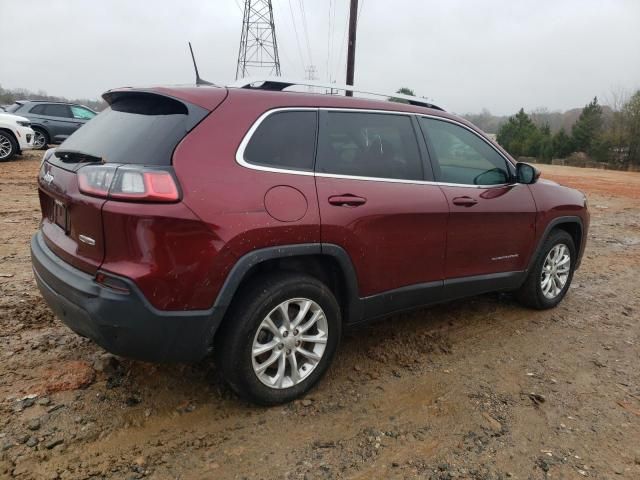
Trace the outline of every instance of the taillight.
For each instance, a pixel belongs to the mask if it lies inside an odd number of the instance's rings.
[[[78,171],[78,182],[80,191],[89,195],[117,200],[130,201],[165,202],[173,202],[179,200],[179,191],[176,181],[170,171],[156,168],[143,167],[99,165],[82,167]]]

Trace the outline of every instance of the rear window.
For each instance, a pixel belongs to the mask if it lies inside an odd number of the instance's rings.
[[[209,112],[205,109],[164,96],[148,93],[133,93],[116,96],[109,107],[93,118],[69,137],[59,148],[60,151],[73,151],[101,158],[106,163],[119,163],[149,165],[170,165],[173,151],[182,138]]]
[[[322,130],[319,142],[317,171],[323,173],[392,179],[423,180],[423,169],[416,136],[410,117],[406,115],[400,115],[377,113],[347,112],[328,112],[326,124]]]
[[[47,116],[57,117],[64,118],[71,118],[71,112],[68,105],[56,104],[46,104],[44,111],[44,115]]]
[[[259,126],[251,138],[244,152],[244,160],[252,164],[271,167],[309,171],[313,170],[317,122],[317,113],[313,111],[287,111],[274,113],[267,117]]]

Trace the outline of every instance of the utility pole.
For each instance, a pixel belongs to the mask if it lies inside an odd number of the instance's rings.
[[[236,79],[250,76],[251,71],[265,73],[270,76],[280,76],[280,63],[271,0],[245,0],[245,4],[243,16],[243,23],[237,64]]]
[[[354,69],[355,59],[356,37],[357,17],[358,5],[358,0],[350,0],[350,11],[349,22],[348,43],[347,60],[346,79],[347,85],[353,85],[354,81]],[[346,91],[346,96],[353,96],[353,91]]]

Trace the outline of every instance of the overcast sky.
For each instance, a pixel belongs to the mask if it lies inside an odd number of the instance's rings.
[[[585,105],[595,94],[605,102],[612,91],[640,89],[640,0],[360,0],[355,83],[365,88],[386,92],[405,86],[449,110],[461,113],[488,109],[495,114],[512,114],[522,106],[528,110],[543,107],[562,110]],[[106,90],[117,86],[191,83],[194,77],[186,41],[193,41],[202,77],[218,83],[234,80],[242,20],[241,0],[0,0],[0,44],[3,48],[0,66],[0,85],[6,88],[25,88],[68,97],[96,98]],[[283,75],[303,79],[306,65],[314,64],[319,78],[344,82],[348,0],[272,0]]]

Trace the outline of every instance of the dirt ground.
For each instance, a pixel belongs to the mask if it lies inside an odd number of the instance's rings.
[[[40,221],[35,178],[41,154],[31,153],[0,166],[0,478],[39,479],[75,478],[228,479],[322,478],[527,479],[640,479],[640,174],[543,166],[543,176],[583,189],[589,196],[592,220],[585,259],[564,302],[555,310],[540,312],[523,309],[508,295],[488,295],[403,315],[347,334],[327,378],[303,400],[275,408],[258,408],[241,402],[222,385],[214,366],[209,360],[197,365],[155,365],[111,357],[94,344],[73,334],[50,314],[35,288],[30,266],[29,241]]]

